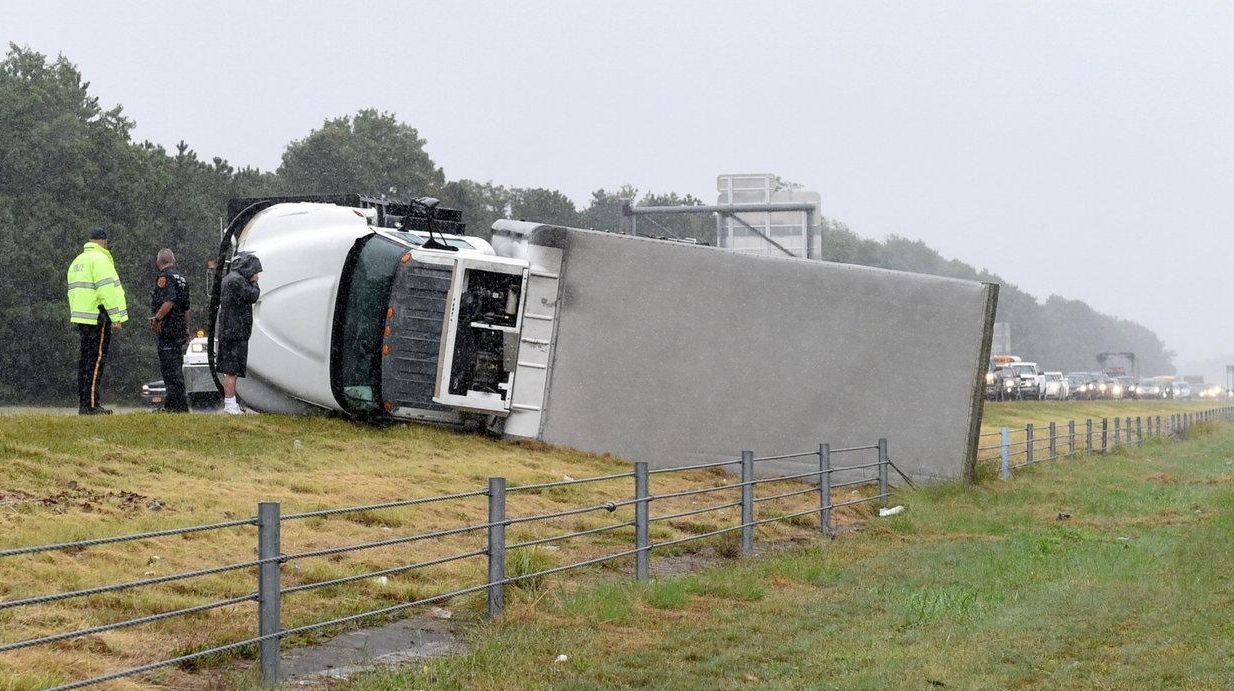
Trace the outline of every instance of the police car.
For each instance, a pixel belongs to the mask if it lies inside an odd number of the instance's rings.
[[[221,403],[221,396],[211,375],[207,353],[207,339],[204,331],[198,331],[190,342],[185,354],[182,367],[187,395],[191,409],[214,409]]]
[[[166,387],[163,380],[156,380],[142,384],[141,391],[141,397],[148,407],[157,408],[161,407],[164,402],[166,393]]]

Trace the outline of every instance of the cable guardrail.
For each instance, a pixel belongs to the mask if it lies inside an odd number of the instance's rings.
[[[487,551],[485,548],[468,552],[396,567],[349,576],[297,585],[280,589],[280,594],[290,594],[351,583],[369,579],[398,574],[485,555]]]
[[[257,636],[64,684],[55,689],[73,689],[130,677],[255,645],[263,685],[271,687],[280,682],[279,653],[282,641],[292,636],[348,624],[470,594],[486,593],[488,615],[497,616],[504,608],[506,586],[567,571],[633,557],[635,578],[649,579],[651,555],[671,547],[740,532],[740,555],[752,555],[756,527],[804,516],[816,516],[821,534],[834,535],[834,510],[866,502],[886,502],[889,496],[887,441],[834,449],[822,443],[816,451],[758,456],[745,450],[738,459],[652,469],[644,462],[634,463],[634,472],[507,486],[504,478],[490,478],[487,487],[470,491],[338,508],[327,508],[282,514],[278,502],[261,502],[255,517],[194,526],[2,550],[0,558],[56,551],[70,551],[125,542],[250,526],[257,527],[257,559],[57,593],[33,595],[0,602],[0,611],[243,571],[257,572],[255,592],[132,618],[0,644],[1,654],[251,603],[256,603]],[[282,597],[411,572],[482,557],[488,566],[486,582],[364,612],[288,628],[282,626]],[[488,521],[378,540],[283,553],[279,526],[295,521],[472,499],[484,496],[488,505]],[[486,545],[410,563],[304,583],[284,584],[284,565],[302,560],[474,534],[485,535]],[[507,574],[508,552],[633,528],[631,548],[527,573]],[[633,479],[633,493],[606,502],[523,516],[506,515],[506,499],[569,486]],[[552,525],[554,521],[590,513],[611,512],[631,507],[634,518],[569,532],[507,540],[506,529],[513,526]],[[652,476],[738,466],[740,482],[653,493],[651,487]],[[671,539],[651,541],[649,526],[707,514],[717,515],[739,508],[739,522]],[[735,500],[657,515],[650,510],[655,504],[731,490],[740,494]],[[817,458],[817,467],[804,472],[755,477],[756,464]],[[807,495],[817,495],[817,502],[805,509],[757,517],[757,506]],[[834,465],[831,455],[876,450],[878,461]],[[834,490],[877,484],[877,493],[844,501],[834,501]],[[811,480],[811,485],[755,497],[757,486]],[[844,482],[831,482],[835,473],[842,473]],[[848,479],[854,472],[864,477]]]
[[[54,551],[72,550],[117,543],[152,539],[252,525],[256,524],[256,518],[250,518],[209,524],[126,535],[90,539],[68,542],[0,550],[0,557],[6,557]]]
[[[474,497],[485,496],[488,490],[475,490],[466,492],[373,504],[349,507],[317,510],[296,513],[282,516],[283,521],[340,515],[350,513],[355,513],[436,503]]]
[[[36,596],[0,602],[0,610],[17,607],[44,604],[75,598],[95,595],[141,587],[157,585],[249,568],[270,562],[279,561],[278,557],[273,559],[256,560],[187,572],[89,588],[73,591]]]
[[[1106,455],[1122,447],[1143,445],[1147,439],[1183,436],[1196,424],[1209,421],[1234,419],[1234,407],[1225,406],[1206,410],[1180,412],[1161,415],[1119,416],[1084,419],[1080,425],[1076,419],[1047,422],[1044,435],[1034,423],[1027,423],[1021,430],[1004,426],[997,430],[980,433],[981,438],[997,435],[1000,440],[997,445],[977,446],[978,452],[998,451],[997,455],[979,457],[978,462],[998,461],[999,479],[1009,480],[1013,471],[1043,462],[1081,456]]]
[[[635,525],[635,521],[627,521],[621,523],[613,524],[591,529],[577,531],[570,533],[561,535],[557,535],[506,545],[507,550],[531,547],[558,542],[583,536],[608,532]]]
[[[534,484],[511,486],[506,489],[507,493],[511,493],[525,491],[538,491],[566,486],[570,486],[612,480],[629,478],[633,477],[633,473],[621,473],[607,475]]]
[[[310,558],[329,556],[414,542],[451,536],[488,529],[493,524],[487,524],[469,525],[401,537],[342,546],[316,549],[281,556],[275,561],[286,562]]]

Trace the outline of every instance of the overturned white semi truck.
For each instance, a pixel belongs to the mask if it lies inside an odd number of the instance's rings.
[[[398,419],[485,427],[494,432],[640,460],[662,467],[727,459],[746,448],[766,456],[806,451],[825,441],[838,448],[888,437],[896,465],[915,480],[972,477],[997,289],[995,285],[800,259],[745,256],[714,248],[521,221],[497,221],[490,242],[466,234],[458,212],[435,208],[435,199],[403,204],[352,195],[234,200],[219,256],[223,266],[234,252],[254,252],[264,265],[249,352],[248,375],[238,386],[241,399],[256,410],[295,413],[333,412],[362,419]],[[765,467],[771,473],[799,467],[788,459]]]

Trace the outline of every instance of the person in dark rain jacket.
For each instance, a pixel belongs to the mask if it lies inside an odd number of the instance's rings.
[[[261,297],[257,279],[262,269],[260,261],[254,254],[240,253],[233,259],[230,272],[223,278],[220,291],[220,308],[216,370],[223,375],[224,401],[224,414],[243,414],[236,398],[237,378],[246,376],[248,341],[252,333],[253,315],[252,305]]]

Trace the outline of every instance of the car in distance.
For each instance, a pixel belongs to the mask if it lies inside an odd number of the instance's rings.
[[[1097,385],[1098,375],[1090,372],[1072,372],[1065,375],[1069,386],[1069,397],[1076,400],[1092,400],[1097,398]]]
[[[1045,372],[1041,378],[1042,386],[1041,399],[1065,400],[1069,397],[1070,389],[1070,383],[1062,372]]]
[[[1121,388],[1114,379],[1100,373],[1091,383],[1093,395],[1091,400],[1111,400],[1115,398],[1115,389],[1118,389],[1117,397],[1121,398],[1122,393]]]
[[[1030,362],[1018,362],[1007,365],[1006,369],[1011,370],[1017,379],[1016,385],[1017,398],[1026,399],[1040,400],[1042,390],[1041,377],[1036,363]]]
[[[146,405],[152,408],[158,408],[162,406],[165,400],[166,394],[166,388],[163,380],[156,380],[142,384],[141,391],[141,396]]]
[[[1124,375],[1113,378],[1114,386],[1111,392],[1111,399],[1116,400],[1125,398],[1129,399],[1135,397],[1138,383],[1134,376]]]
[[[1133,386],[1134,398],[1141,400],[1153,400],[1167,398],[1166,390],[1160,382],[1150,379],[1145,379]]]
[[[195,338],[190,341],[183,360],[182,370],[184,375],[186,392],[189,404],[192,409],[211,410],[222,404],[222,397],[215,384],[209,368],[207,349],[207,339],[204,332],[198,331]]]
[[[1170,388],[1170,394],[1173,399],[1178,400],[1192,400],[1193,391],[1189,382],[1178,380],[1171,383]]]

